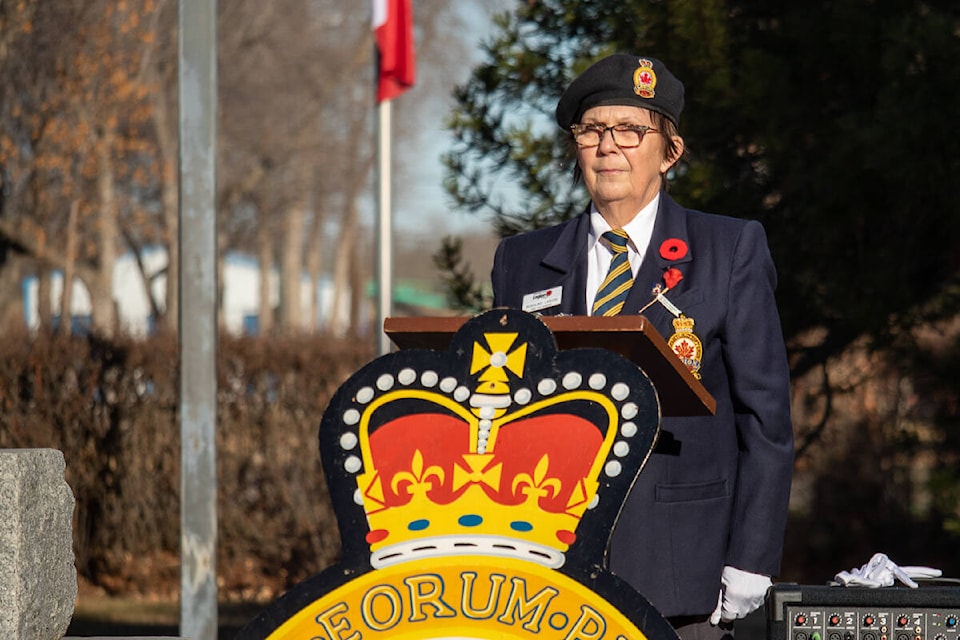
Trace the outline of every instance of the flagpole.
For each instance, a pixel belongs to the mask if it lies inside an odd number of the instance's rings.
[[[391,351],[391,343],[383,330],[384,320],[392,314],[392,292],[393,288],[392,259],[392,170],[392,115],[391,108],[392,100],[381,100],[378,105],[378,197],[376,233],[377,237],[377,313],[375,329],[377,338],[377,355],[385,355]]]
[[[414,84],[415,64],[413,45],[413,29],[412,0],[372,0],[373,17],[372,24],[375,36],[375,58],[377,62],[377,96],[378,112],[377,135],[377,219],[376,223],[377,273],[377,310],[375,327],[378,356],[391,352],[391,344],[383,329],[385,319],[392,314],[393,273],[392,234],[392,106],[392,100]]]

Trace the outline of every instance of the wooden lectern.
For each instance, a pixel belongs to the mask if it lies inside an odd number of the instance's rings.
[[[716,401],[672,351],[663,338],[643,315],[628,316],[545,316],[540,318],[556,337],[558,349],[591,348],[603,348],[620,354],[639,366],[655,386],[660,402],[662,415],[672,417],[713,415],[716,409]],[[469,318],[465,317],[391,317],[384,320],[384,331],[399,349],[417,348],[439,350],[447,349],[452,337]]]

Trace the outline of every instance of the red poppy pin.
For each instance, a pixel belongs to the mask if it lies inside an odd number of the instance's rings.
[[[683,274],[679,269],[672,267],[665,272],[663,278],[668,289],[673,289],[683,278]]]
[[[659,250],[661,257],[667,260],[678,260],[683,258],[687,255],[688,247],[684,241],[678,238],[669,238],[662,243]]]

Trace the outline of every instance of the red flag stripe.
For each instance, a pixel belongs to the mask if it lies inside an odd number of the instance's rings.
[[[378,52],[378,80],[377,101],[390,100],[398,96],[413,85],[415,78],[415,62],[413,36],[413,18],[411,0],[373,0],[373,26]]]

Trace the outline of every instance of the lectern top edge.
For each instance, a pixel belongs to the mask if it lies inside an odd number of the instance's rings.
[[[713,415],[716,410],[716,401],[701,383],[676,356],[653,326],[643,315],[602,317],[590,316],[547,316],[540,318],[554,335],[561,350],[577,348],[603,348],[620,354],[638,365],[647,375],[656,387],[660,402],[662,415],[672,417]],[[383,330],[399,349],[414,348],[444,350],[449,346],[452,337],[469,318],[464,316],[443,316],[439,317],[389,317],[384,320]]]

